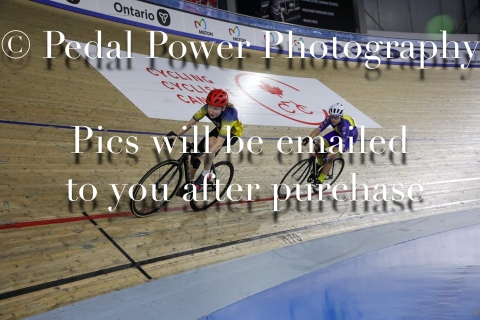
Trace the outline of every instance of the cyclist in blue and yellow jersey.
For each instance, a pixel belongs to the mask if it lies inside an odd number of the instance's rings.
[[[191,160],[190,175],[192,179],[203,161],[203,169],[202,174],[198,176],[194,183],[197,189],[202,189],[205,176],[209,174],[213,160],[222,147],[226,146],[227,142],[227,130],[230,129],[230,145],[234,145],[242,135],[243,125],[239,119],[237,111],[233,104],[229,102],[228,94],[225,90],[219,89],[213,89],[208,94],[206,100],[206,104],[199,109],[188,122],[183,125],[176,133],[171,132],[166,136],[179,136],[185,133],[195,124],[205,116],[212,121],[215,127],[209,134],[209,152],[205,154],[205,136],[200,142],[197,147],[201,154]]]
[[[354,119],[350,116],[344,114],[344,106],[338,102],[329,107],[328,116],[320,125],[311,132],[309,137],[305,137],[302,144],[305,146],[311,138],[315,138],[328,127],[331,125],[334,130],[323,136],[324,150],[326,150],[331,147],[331,152],[329,152],[325,158],[318,157],[317,161],[319,165],[324,164],[321,173],[317,179],[317,183],[312,184],[312,187],[315,192],[322,188],[320,186],[331,168],[332,161],[341,154],[346,152],[357,140],[358,136],[358,131]],[[343,150],[339,150],[340,140]]]

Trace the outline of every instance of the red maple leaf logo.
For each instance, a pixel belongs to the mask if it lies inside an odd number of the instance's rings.
[[[281,98],[282,98],[283,92],[280,88],[276,87],[273,87],[268,84],[264,82],[261,82],[260,88],[272,94],[277,95]]]

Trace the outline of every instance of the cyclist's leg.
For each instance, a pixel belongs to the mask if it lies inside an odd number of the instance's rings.
[[[214,153],[215,154],[211,153],[205,154],[204,163],[204,171],[208,170],[209,172],[214,159],[217,156],[221,149]],[[216,144],[218,137],[219,131],[214,132],[214,130],[212,130],[210,140],[210,147],[212,147]],[[230,145],[234,145],[238,140],[238,136],[233,136],[230,141]],[[225,138],[222,145],[222,148],[226,146],[228,142]]]
[[[198,154],[193,154],[191,157],[190,162],[189,173],[190,181],[188,181],[181,186],[178,190],[176,194],[177,196],[181,197],[187,192],[185,186],[190,183],[193,183],[194,178],[198,168],[199,168],[202,162],[202,156],[205,150],[205,138],[204,136],[200,142],[199,142],[197,146]]]
[[[323,183],[325,176],[327,175],[331,168],[334,159],[340,156],[340,154],[338,146],[336,146],[332,148],[333,153],[328,153],[326,158],[327,160],[322,169],[321,172],[320,176],[318,178],[319,182],[322,183]]]
[[[326,176],[330,170],[334,159],[339,156],[339,150],[338,145],[341,138],[339,134],[335,131],[331,131],[323,137],[325,141],[325,149],[327,153],[326,157],[321,159],[317,157],[318,164],[323,166],[319,176],[317,178],[317,183],[322,184]]]
[[[317,162],[319,166],[323,165],[323,157],[327,155],[327,151],[330,146],[330,145],[327,140],[327,139],[324,138],[329,135],[328,134],[324,137],[320,137],[315,143],[315,151],[318,155],[317,158]]]
[[[214,154],[210,153],[211,148],[215,145],[218,137],[219,132],[217,128],[215,128],[209,132],[209,152],[207,153],[203,153],[200,159],[203,163],[203,171],[210,171],[211,165],[213,161],[214,158],[218,152]],[[205,152],[204,148],[201,152]]]
[[[197,146],[198,154],[192,154],[191,159],[190,157],[189,176],[189,181],[185,182],[178,190],[176,194],[179,197],[183,197],[183,196],[187,191],[186,185],[189,184],[193,183],[197,169],[199,168],[201,164],[201,160],[200,158],[205,149],[204,148],[205,141],[205,137],[204,137]]]
[[[202,174],[199,175],[195,181],[195,185],[197,185],[199,189],[203,186],[205,177],[209,174],[214,159],[220,150],[219,150],[214,153],[210,152],[210,151],[217,143],[219,132],[217,128],[214,128],[209,134],[209,153],[205,152],[204,146],[205,145],[199,146],[199,150],[206,153],[204,153],[193,162],[194,164],[199,165],[199,161],[203,163],[203,169]],[[222,147],[226,145],[227,141],[224,139]]]
[[[198,155],[192,156],[191,160],[190,171],[190,177],[193,179],[195,176],[197,169],[199,169],[201,165],[201,163],[204,163],[204,167],[205,167],[205,163],[206,153],[205,155],[206,148],[206,144],[205,146],[206,140],[204,136],[197,146],[197,149],[199,153]],[[210,131],[209,136],[209,151],[215,142],[218,135],[218,129],[215,127],[214,129]]]
[[[333,162],[337,157],[342,156],[338,146],[341,138],[339,134],[337,134],[334,130],[325,136],[330,145],[334,146],[332,152],[329,152],[327,156],[327,161],[324,165],[318,178],[319,183],[323,183],[326,176],[330,171]],[[355,127],[351,141],[355,144],[358,138],[358,131]],[[347,150],[354,145],[350,146],[350,139],[347,139],[345,148],[343,149]],[[329,138],[326,137],[331,134]]]
[[[322,151],[324,152],[322,153],[328,154],[328,151],[331,146],[335,144],[333,144],[334,139],[331,138],[334,137],[338,136],[338,134],[334,131],[332,131],[322,137],[323,141],[323,150],[319,150]],[[317,157],[317,162],[319,166],[323,165],[324,159],[324,157]]]
[[[190,175],[190,179],[194,179],[197,169],[200,167],[203,160],[202,156],[205,149],[204,144],[205,146],[205,137],[204,137],[197,146],[197,149],[199,153],[191,156],[190,163],[190,169],[189,167]]]

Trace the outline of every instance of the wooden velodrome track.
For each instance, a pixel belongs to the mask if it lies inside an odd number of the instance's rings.
[[[260,52],[250,51],[241,68],[247,71],[316,78],[375,120],[383,128],[366,130],[365,140],[380,136],[387,140],[401,134],[400,125],[407,125],[407,154],[354,154],[348,157],[342,182],[348,185],[354,172],[358,182],[370,186],[369,201],[332,201],[329,193],[323,201],[281,203],[278,217],[274,221],[271,183],[278,183],[298,155],[278,157],[275,137],[308,135],[310,129],[269,126],[245,126],[245,137],[258,136],[265,137],[262,155],[248,155],[248,151],[231,158],[236,170],[234,180],[238,184],[260,183],[261,189],[255,193],[256,201],[220,205],[203,212],[194,212],[178,198],[169,206],[169,210],[145,219],[136,218],[129,211],[127,198],[123,197],[115,212],[111,213],[106,208],[115,204],[110,183],[136,183],[146,170],[167,156],[154,154],[150,138],[152,131],[161,135],[179,126],[181,122],[148,118],[93,68],[88,68],[83,61],[66,61],[61,58],[49,63],[45,60],[45,30],[60,30],[70,39],[86,42],[92,40],[95,30],[102,30],[105,41],[122,39],[125,29],[133,30],[134,52],[147,54],[147,35],[144,30],[64,11],[24,0],[2,0],[0,35],[17,28],[29,35],[33,47],[27,58],[17,61],[9,60],[2,53],[0,111],[0,181],[0,320],[26,317],[99,295],[189,270],[291,244],[369,226],[464,209],[480,207],[480,127],[480,73],[476,70],[429,68],[422,74],[416,69],[384,66],[368,74],[363,67],[346,66],[341,62],[314,62],[271,58],[268,67]],[[133,155],[107,153],[98,155],[96,139],[81,155],[73,155],[74,125],[104,126],[103,141],[114,135],[125,138],[134,132],[138,137],[139,152]],[[374,184],[404,184],[405,190],[414,183],[423,185],[422,202],[375,202],[373,198]],[[68,201],[66,184],[69,178],[79,184],[92,183],[99,189],[94,202]],[[238,61],[222,61],[224,68],[238,68]],[[170,41],[189,39],[171,36]],[[208,64],[219,65],[213,58]]]

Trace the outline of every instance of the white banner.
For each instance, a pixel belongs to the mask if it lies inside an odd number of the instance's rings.
[[[98,51],[96,46],[90,45],[85,53],[85,43],[80,43],[80,47],[77,51],[95,68],[148,117],[153,118],[187,121],[202,106],[209,91],[214,88],[222,88],[229,92],[230,100],[237,107],[242,123],[254,125],[312,127],[323,121],[329,106],[334,103],[339,102],[345,105],[347,114],[352,116],[358,124],[370,128],[380,128],[378,124],[336,93],[315,79],[281,76],[248,72],[184,62],[177,60],[161,58],[149,59],[147,55],[105,48]],[[86,56],[93,57],[99,53],[104,59],[92,59]],[[108,57],[118,56],[117,60],[104,60]]]

